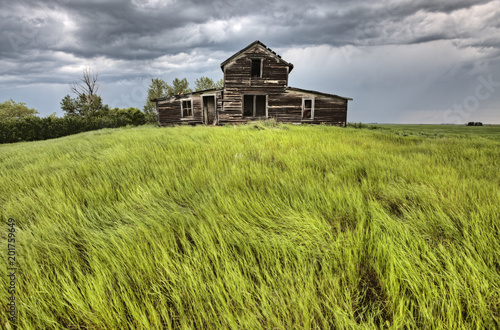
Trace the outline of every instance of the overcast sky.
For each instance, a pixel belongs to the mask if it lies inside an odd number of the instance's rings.
[[[42,116],[56,112],[61,116],[60,102],[65,95],[70,93],[68,84],[81,77],[83,68],[88,65],[99,73],[102,100],[113,107],[143,107],[151,78],[159,77],[170,83],[173,79],[186,77],[192,86],[196,77],[207,76],[216,80],[223,78],[220,63],[255,40],[259,40],[296,66],[290,75],[289,85],[353,98],[348,107],[348,122],[409,123],[464,123],[470,121],[500,124],[500,1],[462,0],[384,0],[380,1],[356,0],[321,1],[313,0],[245,1],[116,0],[110,1],[82,0],[22,1],[0,1],[0,103],[11,98],[38,110]]]

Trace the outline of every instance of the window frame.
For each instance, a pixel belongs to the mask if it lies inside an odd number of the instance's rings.
[[[313,97],[303,97],[302,99],[302,103],[301,120],[304,121],[310,121],[314,120],[315,98]],[[311,101],[311,117],[309,118],[304,118],[305,105],[306,101]]]
[[[249,93],[251,94],[243,94],[242,97],[242,117],[245,118],[253,118],[251,119],[260,118],[265,118],[265,119],[269,118],[268,115],[268,94],[255,94]],[[263,116],[256,116],[257,109],[257,104],[256,99],[257,101],[257,96],[265,96],[265,115]],[[252,96],[253,98],[253,107],[252,116],[245,116],[244,111],[245,113],[245,96]]]
[[[250,73],[251,79],[255,79],[262,78],[263,74],[263,58],[250,58],[251,62],[251,68]],[[260,71],[258,76],[254,76],[253,73],[254,61],[260,61]]]
[[[194,113],[193,102],[192,98],[187,98],[189,99],[181,99],[181,119],[187,118],[185,119],[191,119],[194,117]],[[191,107],[191,116],[184,116],[184,102],[190,102]]]

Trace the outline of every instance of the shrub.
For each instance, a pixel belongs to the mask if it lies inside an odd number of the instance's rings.
[[[347,127],[357,128],[358,129],[367,128],[367,125],[362,123],[362,122],[357,123],[353,122],[355,123],[349,123],[348,122]]]
[[[114,128],[129,125],[139,125],[144,123],[144,115],[140,116],[134,111],[130,111],[123,115],[111,117],[92,117],[88,118],[78,117],[65,117],[61,118],[53,117],[28,117],[0,122],[0,143],[7,143],[42,140],[60,137],[103,128]]]
[[[349,127],[359,129],[368,129],[372,130],[380,128],[379,127],[372,125],[361,123],[363,122],[355,123],[349,122],[348,124],[347,122],[347,127]]]
[[[483,126],[483,123],[481,122],[469,122],[468,121],[467,126]]]
[[[146,120],[145,115],[142,111],[136,108],[130,107],[131,108],[121,109],[116,109],[111,113],[120,120],[122,120],[128,122],[128,124],[133,125],[141,125],[145,124]]]

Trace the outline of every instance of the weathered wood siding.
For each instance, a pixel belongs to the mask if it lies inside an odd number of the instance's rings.
[[[267,118],[274,118],[277,122],[296,123],[326,124],[340,126],[345,126],[347,121],[347,108],[348,100],[331,96],[325,96],[320,94],[297,92],[299,91],[283,91],[280,93],[266,93],[262,90],[255,94],[267,94]],[[159,117],[159,123],[161,126],[185,124],[203,124],[202,101],[201,93],[179,98],[171,98],[166,100],[158,101],[157,106]],[[218,118],[218,124],[223,125],[228,123],[232,124],[245,123],[252,120],[265,118],[258,118],[244,117],[242,114],[242,93],[235,96],[239,101],[238,107],[229,111],[226,110],[222,111],[223,102],[222,101],[224,95],[224,109],[226,109],[226,102],[227,96],[219,91],[216,94],[216,114]],[[314,119],[302,120],[302,109],[303,99],[314,99]],[[181,101],[191,99],[193,108],[193,117],[189,118],[181,118]]]
[[[288,74],[289,68],[287,64],[280,60],[281,59],[261,45],[255,45],[253,48],[242,54],[224,67],[224,102],[223,107],[219,113],[219,124],[232,123],[245,123],[249,118],[243,118],[242,113],[242,95],[247,94],[262,94],[269,95],[283,93],[288,82]],[[251,77],[251,71],[252,59],[262,59],[262,77]]]
[[[174,97],[164,100],[157,101],[158,122],[160,126],[176,125],[181,124],[203,124],[203,120],[202,95],[215,95],[216,99],[216,114],[222,107],[222,101],[221,103],[222,96],[221,91],[212,91],[205,93],[196,93],[179,97]],[[182,118],[181,113],[181,101],[192,99],[193,115],[191,118]]]
[[[345,126],[347,119],[347,104],[350,99],[330,94],[296,88],[288,87],[288,75],[293,66],[282,59],[260,42],[256,41],[237,53],[221,64],[224,74],[224,90],[210,90],[193,93],[189,95],[179,96],[164,100],[157,101],[157,107],[159,115],[159,124],[163,126],[179,124],[203,124],[203,95],[216,95],[215,109],[216,117],[216,123],[220,125],[245,123],[251,120],[273,118],[279,122],[298,123],[325,124],[341,126]],[[313,100],[314,108],[312,119],[302,119],[303,99]],[[186,99],[192,99],[193,116],[189,118],[181,118],[181,102]],[[248,114],[260,115],[263,111],[262,105],[264,98],[256,96],[250,102],[251,98],[244,95],[265,95],[265,116],[254,118],[250,116],[244,116],[244,99],[248,101],[245,105]],[[253,78],[252,69],[252,60],[261,60],[261,75]],[[254,64],[254,69],[258,68]]]
[[[179,98],[175,97],[165,100],[157,101],[158,120],[160,126],[174,125],[179,124],[202,124],[202,110],[201,97],[198,95],[191,95],[187,97],[183,97]],[[188,99],[192,100],[193,113],[193,117],[182,118],[181,113],[181,102]]]
[[[294,123],[327,124],[338,126],[345,126],[347,121],[347,108],[348,100],[330,96],[325,96],[320,94],[304,93],[293,91],[288,91],[279,93],[271,93],[267,94],[267,118],[274,118],[277,122]],[[245,123],[252,120],[265,118],[242,117],[241,98],[240,94],[240,108],[232,110],[230,116],[226,110],[222,117],[219,112],[219,124],[232,123],[230,124]],[[313,119],[302,120],[302,109],[303,99],[314,99],[314,115]]]
[[[321,124],[322,123],[339,126],[345,126],[347,117],[347,100],[340,98],[333,97],[316,94],[288,91],[282,94],[270,95],[268,100],[268,117],[273,118],[280,122]],[[304,99],[314,99],[314,119],[302,120],[302,104]]]

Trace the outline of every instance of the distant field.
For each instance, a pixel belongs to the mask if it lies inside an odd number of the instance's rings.
[[[5,261],[7,256],[8,217],[16,220],[17,283],[16,296],[19,329],[368,329],[379,328],[402,329],[494,329],[500,326],[500,127],[377,125],[376,129],[275,125],[265,123],[231,127],[196,127],[107,129],[46,141],[0,145],[0,243]],[[0,281],[2,285],[0,323],[7,328],[8,279],[3,271]]]
[[[416,125],[378,124],[373,126],[384,129],[387,129],[396,132],[400,132],[410,134],[419,134],[429,136],[438,136],[442,137],[446,136],[465,137],[473,138],[476,137],[482,137],[500,141],[500,125],[471,126],[471,127],[463,125]]]

